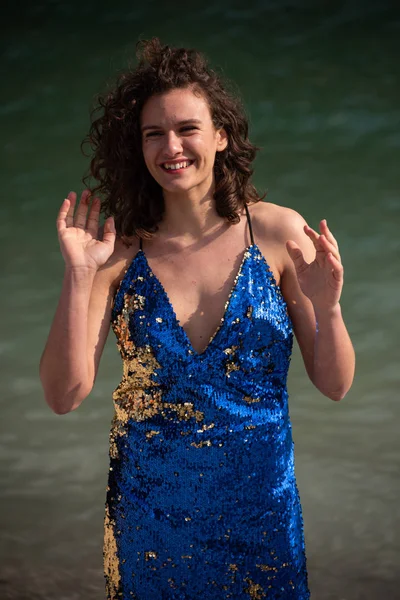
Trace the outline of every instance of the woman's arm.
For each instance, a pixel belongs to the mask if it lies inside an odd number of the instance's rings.
[[[76,409],[92,390],[96,377],[101,357],[110,327],[111,308],[114,289],[111,284],[106,270],[91,272],[66,268],[60,298],[40,364],[40,376],[47,403],[56,414],[64,414]]]
[[[351,387],[354,376],[355,364],[355,353],[343,319],[339,301],[343,285],[343,269],[337,244],[325,221],[320,222],[320,234],[308,227],[304,219],[297,212],[285,208],[285,218],[281,220],[283,237],[286,242],[287,258],[281,281],[281,288],[285,298],[308,375],[315,386],[325,395],[333,400],[341,400]]]
[[[39,370],[46,401],[55,413],[64,414],[78,407],[91,391],[94,383],[100,359],[109,330],[111,309],[114,287],[111,277],[113,270],[105,265],[113,253],[116,235],[115,228],[112,218],[105,220],[103,232],[98,226],[100,207],[100,200],[95,197],[89,210],[90,192],[86,189],[82,194],[80,203],[74,215],[77,196],[75,192],[71,192],[62,204],[57,217],[57,227],[61,249],[65,262],[65,270],[61,295],[44,351],[41,358]],[[102,240],[97,239],[102,234]]]
[[[355,367],[355,353],[342,316],[339,302],[336,307],[330,311],[322,311],[315,313],[318,326],[315,342],[313,382],[318,389],[333,400],[341,400],[349,390],[353,382]]]

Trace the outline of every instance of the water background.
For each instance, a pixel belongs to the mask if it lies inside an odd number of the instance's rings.
[[[309,381],[296,346],[289,378],[290,406],[296,450],[296,470],[303,508],[310,588],[313,600],[394,600],[400,597],[400,560],[399,317],[400,282],[399,239],[400,211],[399,188],[400,108],[399,61],[400,11],[390,2],[277,1],[217,2],[175,5],[152,1],[139,3],[96,0],[65,2],[36,0],[9,4],[1,26],[1,187],[0,208],[1,292],[0,299],[1,330],[0,519],[1,537],[0,596],[2,600],[100,600],[105,597],[102,567],[102,540],[106,480],[108,473],[108,433],[112,416],[111,394],[121,378],[121,365],[113,334],[109,335],[95,388],[77,412],[56,417],[45,404],[37,369],[60,292],[63,268],[54,222],[62,200],[71,189],[82,191],[81,177],[88,164],[78,147],[88,128],[91,98],[133,57],[135,41],[156,35],[167,43],[199,48],[239,86],[250,118],[252,140],[263,148],[255,164],[255,182],[260,190],[269,189],[268,200],[297,209],[314,228],[325,217],[338,240],[345,269],[345,285],[342,301],[343,313],[357,352],[357,373],[353,387],[343,402],[335,403],[320,394]]]

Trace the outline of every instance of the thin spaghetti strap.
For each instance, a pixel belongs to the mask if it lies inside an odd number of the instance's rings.
[[[248,223],[249,224],[250,236],[252,245],[255,245],[253,234],[252,226],[249,212],[248,208],[247,203],[245,203],[245,207]]]
[[[143,250],[142,245],[142,239],[140,236],[139,240],[140,238],[140,247],[139,245],[140,250]]]

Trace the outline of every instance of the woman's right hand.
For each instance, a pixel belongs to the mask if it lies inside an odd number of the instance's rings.
[[[100,208],[100,199],[94,196],[88,216],[87,216],[90,197],[90,190],[84,190],[78,207],[74,216],[74,211],[77,195],[74,191],[70,192],[62,204],[57,217],[57,228],[61,251],[67,267],[75,269],[87,269],[97,271],[108,259],[114,251],[116,233],[114,220],[111,215],[104,223],[104,231],[102,240],[97,239],[98,235]]]

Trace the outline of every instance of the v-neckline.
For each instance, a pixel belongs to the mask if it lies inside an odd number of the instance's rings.
[[[259,250],[257,244],[253,243],[245,248],[242,259],[227,299],[224,304],[223,313],[215,330],[204,349],[200,353],[195,349],[186,331],[178,318],[168,294],[158,277],[156,276],[148,262],[146,255],[142,249],[139,250],[135,258],[141,253],[143,255],[147,268],[149,272],[161,291],[165,299],[171,313],[177,329],[181,334],[188,348],[190,354],[194,355],[199,358],[203,358],[206,353],[216,338],[223,326],[231,304],[231,299],[233,294],[236,290],[238,281],[243,271],[243,268],[249,255],[250,250],[253,248]]]

